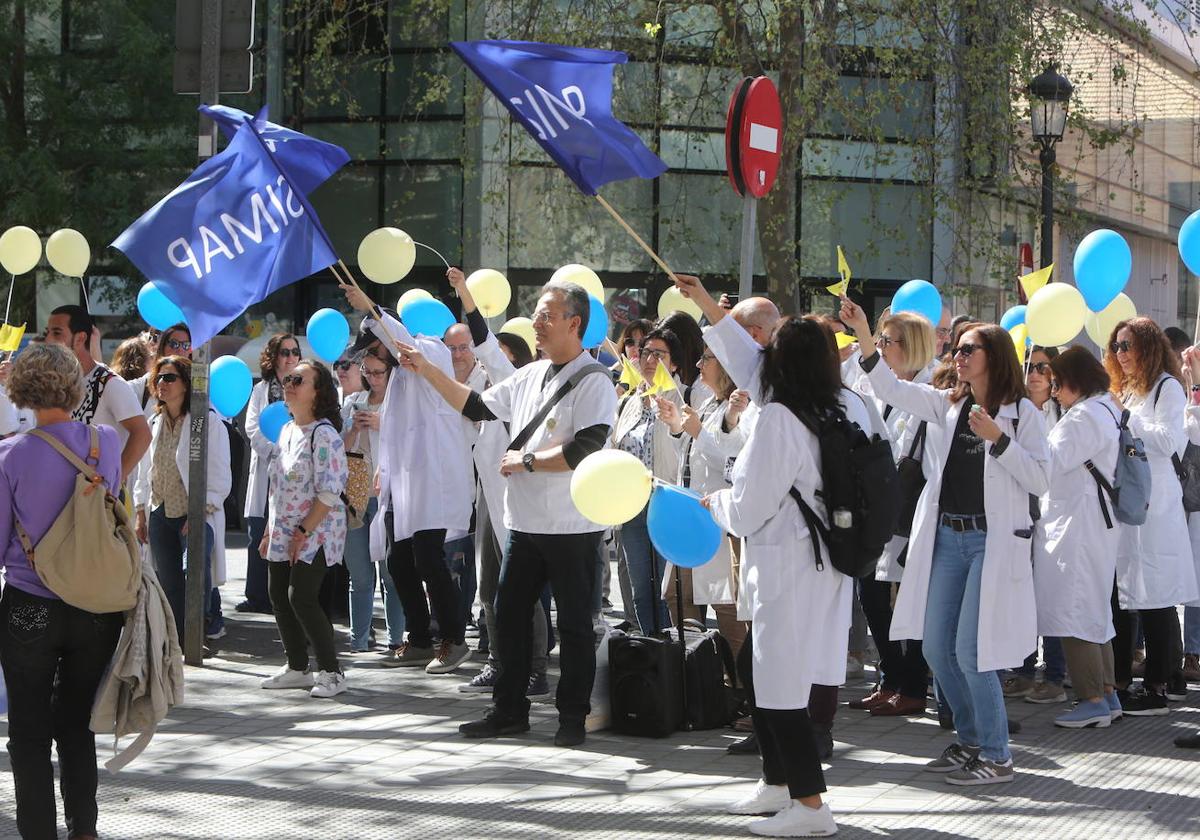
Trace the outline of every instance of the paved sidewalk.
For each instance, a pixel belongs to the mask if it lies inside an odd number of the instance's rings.
[[[488,838],[684,838],[748,836],[745,818],[724,816],[721,807],[748,790],[759,774],[758,759],[727,756],[723,748],[737,736],[726,730],[677,734],[659,741],[595,733],[581,750],[553,748],[553,703],[535,703],[531,734],[487,742],[460,739],[456,725],[479,714],[489,698],[457,692],[456,686],[480,668],[478,657],[460,674],[431,677],[416,669],[383,669],[375,653],[344,659],[352,690],[332,700],[312,700],[303,692],[264,692],[257,684],[283,661],[271,617],[233,614],[242,586],[238,579],[224,589],[230,628],[219,655],[188,671],[188,695],[141,758],[116,776],[101,770],[100,827],[105,838]],[[1060,730],[1050,722],[1063,707],[1009,702],[1009,713],[1024,725],[1013,744],[1018,780],[998,788],[954,789],[919,769],[951,740],[931,715],[921,719],[877,719],[842,706],[835,729],[836,751],[826,770],[829,800],[845,838],[1084,838],[1197,836],[1200,832],[1200,753],[1173,748],[1172,737],[1200,727],[1200,690],[1165,717],[1128,719],[1106,730]],[[16,838],[7,755],[0,757],[0,838]],[[869,686],[860,682],[843,689],[842,701],[864,694]],[[230,551],[231,567],[244,565],[244,551]],[[112,743],[101,740],[101,761]]]

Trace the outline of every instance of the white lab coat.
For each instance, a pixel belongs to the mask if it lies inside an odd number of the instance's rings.
[[[1142,439],[1151,470],[1151,494],[1147,520],[1141,527],[1122,524],[1117,562],[1117,586],[1120,607],[1127,610],[1171,607],[1198,600],[1197,579],[1189,532],[1182,502],[1182,489],[1171,460],[1171,454],[1182,454],[1188,441],[1183,422],[1187,399],[1180,383],[1164,373],[1145,397],[1132,397],[1125,402],[1131,414],[1129,424],[1131,432]],[[1159,385],[1165,378],[1160,396],[1155,400]]]
[[[820,487],[820,451],[815,437],[785,406],[774,402],[762,408],[756,426],[734,467],[732,488],[714,493],[711,511],[719,525],[745,540],[741,562],[744,593],[751,607],[756,704],[763,709],[806,709],[812,684],[838,685],[844,682],[853,586],[852,579],[835,571],[830,563],[817,570],[811,535],[789,490],[794,486],[820,516],[824,507],[816,494]]]
[[[265,517],[268,498],[268,469],[270,460],[278,454],[278,447],[259,431],[259,417],[268,404],[268,381],[260,380],[254,387],[248,403],[245,425],[245,430],[251,449],[246,496],[243,515],[247,517]]]
[[[1084,465],[1089,460],[1109,483],[1113,484],[1119,447],[1117,419],[1121,416],[1107,393],[1082,400],[1058,417],[1047,438],[1051,456],[1049,492],[1041,498],[1042,517],[1038,525],[1034,548],[1034,574],[1039,636],[1070,637],[1101,644],[1115,636],[1110,607],[1121,525],[1113,517],[1111,501],[1104,496],[1112,526],[1106,526],[1096,481]]]
[[[504,503],[506,480],[499,472],[500,464],[510,442],[510,434],[501,420],[489,420],[482,423],[474,451],[474,461],[481,494],[488,510],[490,523],[501,551],[507,546],[508,530],[504,523]],[[509,378],[517,370],[508,359],[495,336],[490,331],[486,340],[475,348],[476,355],[486,372],[487,382],[493,385]],[[476,544],[477,558],[482,548],[482,544]]]
[[[208,419],[206,504],[216,509],[206,515],[206,523],[213,529],[212,586],[221,586],[226,582],[225,517],[224,503],[232,488],[232,468],[228,432],[216,410],[210,409]],[[152,496],[151,466],[154,452],[158,446],[162,424],[162,414],[156,414],[151,422],[152,441],[147,453],[144,469],[139,469],[133,495],[135,506],[145,506],[148,517]],[[185,425],[176,448],[175,461],[185,489],[189,484],[189,429]]]
[[[380,420],[381,429],[378,462],[380,478],[379,510],[393,512],[393,536],[396,541],[407,539],[418,531],[445,529],[448,540],[468,533],[474,497],[474,481],[469,447],[464,439],[461,413],[452,409],[427,380],[399,366],[390,375]],[[393,338],[416,347],[432,363],[453,379],[451,353],[439,337],[412,336],[400,322],[383,312],[384,323]],[[363,321],[395,356],[398,352],[379,324],[370,319]]]
[[[1049,453],[1042,414],[1030,400],[1001,405],[995,421],[1011,441],[1001,456],[991,457],[992,444],[985,442],[984,499],[988,527],[982,576],[977,659],[980,672],[1020,665],[1037,643],[1036,611],[1032,569],[1032,526],[1028,494],[1041,495],[1048,490]],[[951,403],[950,391],[899,380],[881,360],[868,374],[872,388],[877,397],[928,422],[923,469],[927,482],[915,512],[903,580],[894,611],[890,635],[893,640],[923,638],[926,608],[939,511],[942,477],[960,412],[970,408],[970,400]]]
[[[1200,589],[1200,512],[1186,513],[1191,546],[1197,583]],[[1189,441],[1194,444],[1200,445],[1200,405],[1195,405],[1189,401],[1185,411],[1185,428]],[[1184,606],[1193,607],[1200,607],[1200,596],[1195,601],[1187,602]]]

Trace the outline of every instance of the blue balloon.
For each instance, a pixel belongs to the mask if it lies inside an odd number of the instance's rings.
[[[137,306],[139,313],[144,321],[156,330],[162,331],[176,324],[185,322],[185,318],[180,308],[168,298],[151,282],[147,282],[140,290],[137,297]]]
[[[602,302],[595,296],[589,294],[590,307],[588,324],[581,343],[585,349],[591,349],[600,346],[608,335],[609,325],[607,312]]]
[[[212,363],[210,370],[210,397],[213,407],[225,417],[234,417],[239,414],[251,395],[253,383],[252,375],[246,363],[234,356],[228,355],[219,358]]]
[[[1003,315],[1000,321],[1000,325],[1004,330],[1008,331],[1017,325],[1025,323],[1027,306],[1023,305],[1020,305],[1009,308]]]
[[[1073,266],[1076,285],[1082,295],[1089,310],[1099,313],[1108,306],[1125,287],[1132,269],[1132,255],[1128,244],[1120,234],[1111,230],[1101,229],[1089,233],[1080,243],[1074,254]]]
[[[699,495],[693,491],[670,485],[659,485],[654,490],[648,506],[647,525],[651,540],[656,550],[674,564],[682,568],[693,568],[706,564],[717,552],[724,535],[709,511],[702,507]]]
[[[283,427],[292,419],[284,401],[277,401],[266,406],[259,416],[259,430],[264,436],[273,443],[277,443]]]
[[[942,302],[940,294],[935,286],[927,281],[918,279],[914,279],[903,284],[894,294],[891,305],[892,312],[912,312],[926,318],[935,327],[940,320],[942,312]]]
[[[441,339],[448,328],[457,322],[449,308],[441,301],[425,298],[409,301],[401,311],[401,320],[408,331],[413,335],[424,335]]]
[[[1178,239],[1178,247],[1180,255],[1190,272],[1194,274],[1200,274],[1200,210],[1192,213],[1181,226]]]
[[[347,320],[341,312],[331,308],[323,308],[314,313],[309,319],[306,329],[306,336],[314,354],[328,363],[333,363],[339,358],[349,342],[350,328]]]

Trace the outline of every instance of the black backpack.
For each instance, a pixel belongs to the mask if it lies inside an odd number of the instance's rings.
[[[897,472],[891,445],[877,435],[869,437],[838,408],[819,416],[798,412],[797,418],[817,436],[821,457],[822,489],[816,493],[824,503],[829,521],[824,523],[793,486],[790,490],[813,536],[813,545],[817,570],[824,570],[821,542],[828,546],[829,558],[835,570],[857,579],[874,574],[877,561],[896,530],[901,504]]]

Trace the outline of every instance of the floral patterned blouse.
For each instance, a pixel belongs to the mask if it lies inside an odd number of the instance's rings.
[[[318,549],[323,547],[327,566],[342,563],[347,531],[346,509],[340,500],[348,478],[348,468],[343,441],[330,422],[322,420],[303,426],[290,422],[285,425],[278,439],[279,453],[270,463],[269,536],[268,560],[278,562],[288,561],[288,549],[297,525],[303,520],[317,499],[331,506],[331,510],[307,539],[299,555],[301,562],[312,563]]]

